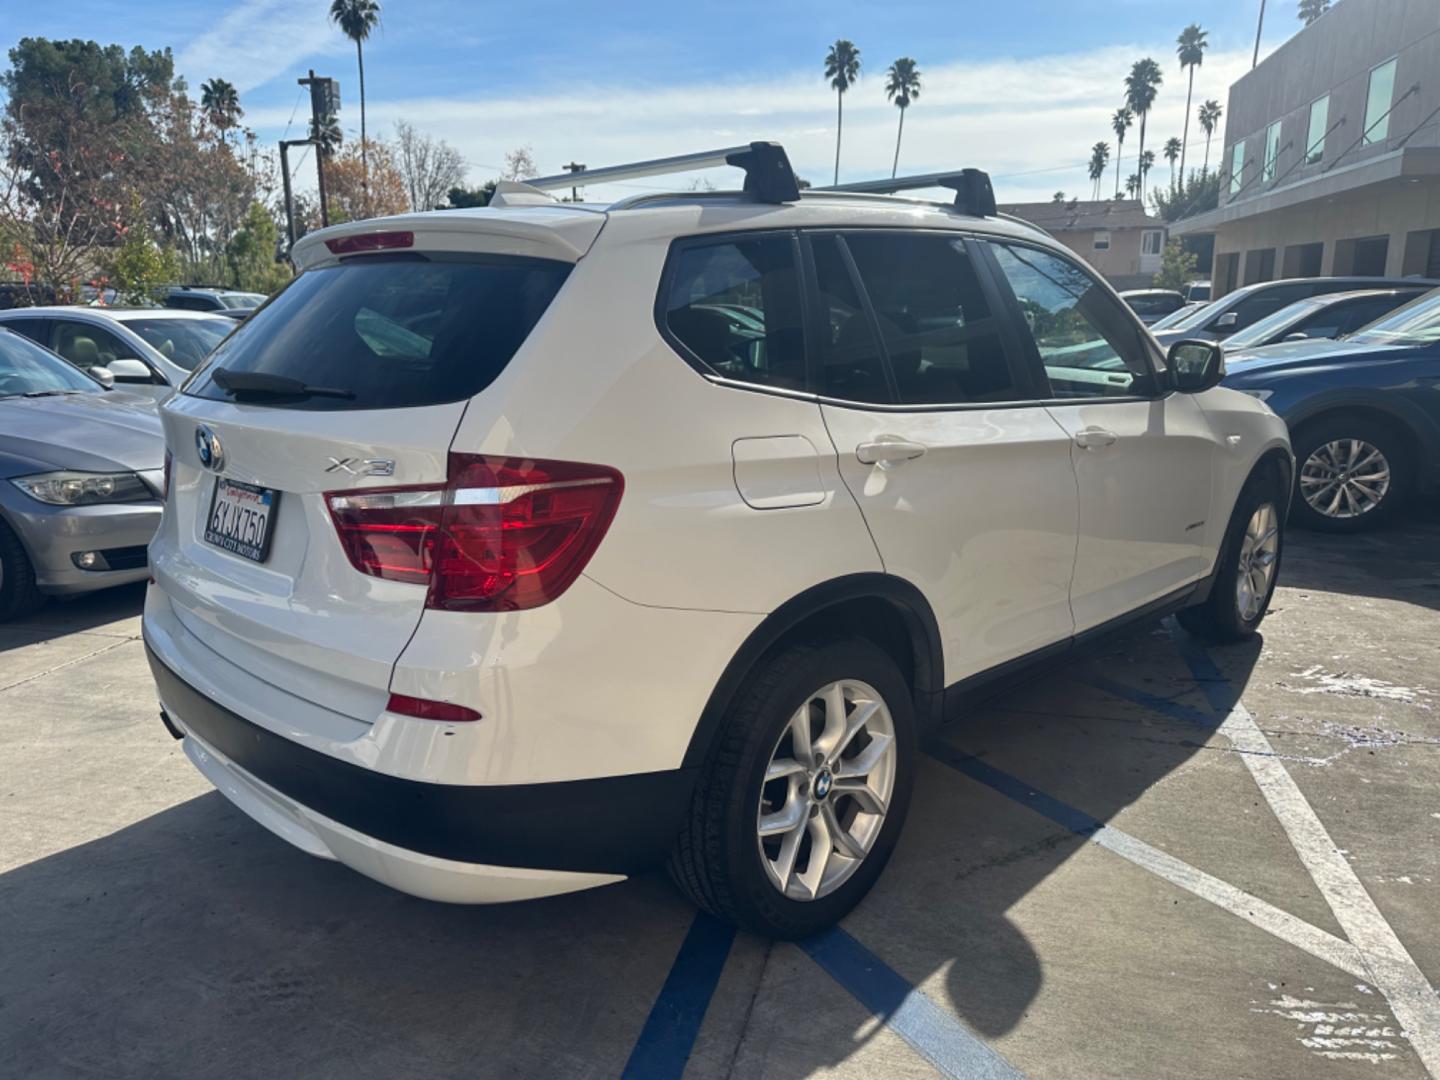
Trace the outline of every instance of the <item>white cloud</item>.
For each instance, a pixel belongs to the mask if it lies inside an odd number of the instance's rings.
[[[506,151],[519,145],[531,145],[540,169],[549,174],[573,159],[595,166],[667,155],[762,138],[784,142],[798,173],[816,184],[829,183],[834,168],[835,96],[819,78],[797,74],[761,80],[670,85],[585,85],[527,97],[373,99],[368,104],[371,131],[385,131],[394,119],[403,117],[453,144],[468,158],[474,182],[493,176]],[[1043,198],[1059,188],[1083,196],[1090,188],[1084,169],[1092,143],[1115,141],[1108,122],[1121,101],[1124,75],[1137,57],[1151,55],[1161,62],[1166,81],[1147,123],[1146,145],[1157,153],[1154,183],[1168,179],[1168,166],[1158,152],[1171,135],[1181,135],[1186,87],[1170,46],[1116,46],[1081,54],[958,62],[925,68],[923,92],[907,114],[900,170],[919,174],[967,165],[987,169],[1002,200]],[[845,96],[841,179],[861,179],[889,175],[899,112],[884,98],[882,76],[870,73]],[[1211,54],[1198,72],[1190,128],[1191,157],[1198,162],[1204,139],[1193,119],[1193,108],[1210,96],[1225,104],[1229,85],[1249,67],[1243,52]],[[659,177],[588,193],[593,199],[667,186]],[[269,110],[246,118],[258,127],[283,126],[289,110]],[[1138,147],[1138,126],[1127,136],[1122,176],[1132,172]],[[1217,130],[1210,157],[1213,168],[1224,141]]]
[[[290,71],[300,76],[299,63],[310,56],[351,52],[352,46],[328,20],[326,0],[244,0],[225,13],[211,29],[195,37],[178,51],[176,67],[196,89],[206,79],[220,77],[232,82],[242,94]]]

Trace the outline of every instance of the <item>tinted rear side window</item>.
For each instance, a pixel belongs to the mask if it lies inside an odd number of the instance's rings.
[[[903,404],[943,404],[1016,400],[1021,396],[977,274],[961,237],[931,234],[850,233],[845,237],[871,302]]]
[[[751,383],[794,389],[805,388],[805,358],[795,240],[787,233],[761,237],[729,239],[714,243],[688,244],[675,252],[662,312],[668,334],[708,370],[722,376]]]
[[[322,397],[272,400],[275,407],[321,410],[415,407],[465,399],[486,388],[503,370],[553,300],[571,267],[564,262],[506,257],[451,258],[428,260],[372,256],[304,273],[218,347],[211,362],[185,388],[186,393],[222,401],[227,395],[207,377],[215,368],[286,376],[312,386],[348,391],[354,398]]]

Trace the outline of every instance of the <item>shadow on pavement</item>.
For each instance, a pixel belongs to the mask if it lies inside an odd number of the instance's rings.
[[[1283,587],[1402,601],[1440,610],[1440,508],[1419,508],[1395,527],[1351,535],[1335,535],[1289,528],[1286,534],[1287,550],[1279,582]]]
[[[146,583],[139,582],[80,595],[72,598],[52,598],[38,611],[23,618],[8,622],[0,622],[0,655],[10,649],[45,641],[67,634],[89,632],[139,616],[143,611]]]

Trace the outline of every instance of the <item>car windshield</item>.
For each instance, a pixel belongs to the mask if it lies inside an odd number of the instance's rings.
[[[231,309],[249,309],[257,307],[268,298],[263,294],[243,292],[227,292],[219,295],[219,300],[224,307]]]
[[[1226,341],[1226,349],[1260,346],[1283,335],[1287,328],[1296,324],[1325,306],[1323,301],[1308,299],[1291,304],[1258,321],[1249,327],[1230,336]]]
[[[1202,305],[1195,303],[1190,303],[1162,317],[1150,326],[1151,331],[1155,331],[1174,328]]]
[[[1363,344],[1421,346],[1440,342],[1440,288],[1427,293],[1351,334],[1347,341]]]
[[[1176,322],[1171,324],[1167,329],[1176,330],[1194,329],[1206,322],[1214,315],[1227,308],[1236,298],[1236,294],[1232,293],[1198,307]]]
[[[100,384],[65,361],[16,333],[0,329],[0,398],[72,393],[103,392]]]
[[[142,318],[125,320],[125,325],[173,363],[187,370],[193,370],[237,324],[231,319],[218,316],[204,316],[193,318]]]

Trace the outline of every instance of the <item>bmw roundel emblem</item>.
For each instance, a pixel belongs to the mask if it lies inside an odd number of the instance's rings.
[[[221,472],[225,461],[223,448],[219,439],[212,430],[202,424],[195,430],[195,439],[197,455],[202,466],[215,472]]]
[[[813,787],[814,797],[817,801],[825,799],[831,791],[833,784],[833,776],[829,768],[821,770],[815,779]]]

